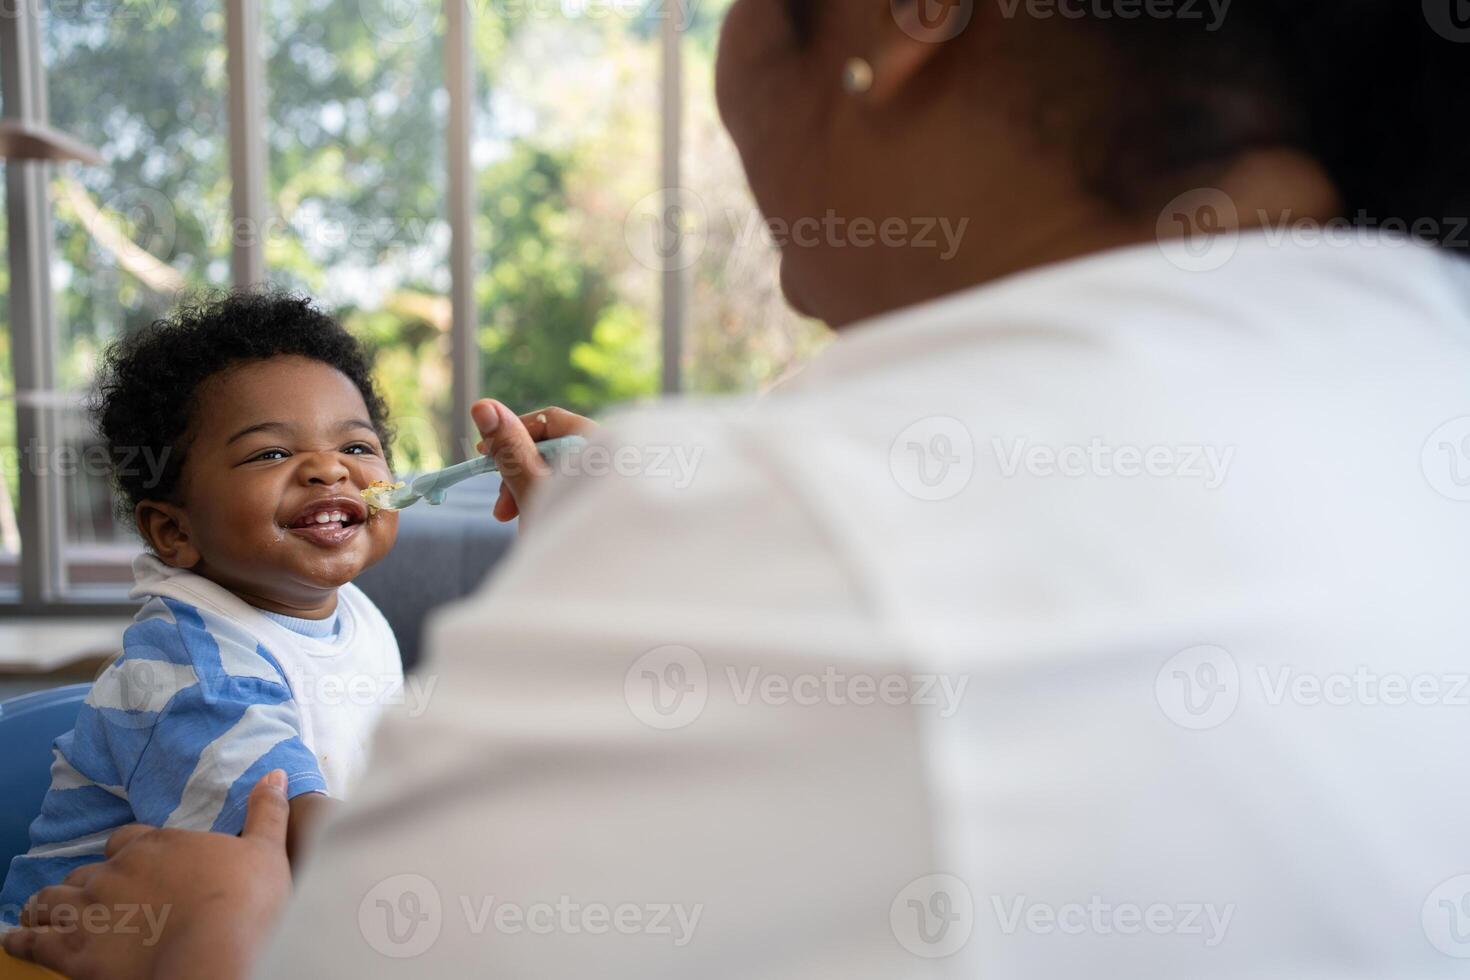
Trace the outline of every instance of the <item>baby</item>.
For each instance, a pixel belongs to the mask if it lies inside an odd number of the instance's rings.
[[[370,513],[359,494],[373,482],[390,480],[386,410],[372,383],[364,350],[341,326],[305,300],[274,293],[241,293],[189,307],[118,343],[109,353],[96,398],[96,420],[114,461],[116,484],[148,549],[135,561],[133,597],[145,602],[123,638],[123,654],[96,679],[73,731],[57,739],[44,809],[31,827],[31,851],[13,860],[0,895],[0,924],[13,924],[26,898],[82,865],[100,860],[109,834],[130,822],[238,834],[248,792],[265,773],[280,768],[288,774],[292,851],[328,797],[344,797],[365,767],[367,745],[381,705],[401,694],[402,674],[397,643],[382,614],[350,581],[389,552],[397,532],[395,512]],[[130,464],[142,448],[168,454],[160,476],[145,475]]]

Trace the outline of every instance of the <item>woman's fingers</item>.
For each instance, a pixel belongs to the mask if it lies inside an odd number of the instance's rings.
[[[0,935],[0,945],[10,956],[21,960],[34,961],[36,957],[36,947],[43,930],[21,927]]]
[[[241,836],[248,839],[256,839],[274,846],[285,847],[290,814],[290,807],[286,797],[287,779],[285,770],[275,769],[263,776],[252,790],[247,800],[247,810]]]
[[[144,824],[132,824],[121,828],[110,836],[105,847],[105,857],[110,859],[135,840],[152,832],[157,829]]]
[[[483,455],[492,455],[492,443],[490,434],[499,428],[500,420],[496,402],[486,399],[472,405],[471,416],[482,436],[475,449]],[[502,481],[497,498],[492,510],[493,517],[500,522],[505,523],[515,519],[520,512],[508,483]]]
[[[482,444],[487,454],[493,456],[497,462],[504,485],[508,487],[518,506],[524,503],[536,482],[548,475],[549,469],[538,453],[535,439],[520,418],[499,402],[492,400],[483,400],[472,406],[472,416],[482,436]]]
[[[0,934],[0,948],[16,959],[31,960],[35,939],[34,931],[27,928],[20,927]]]
[[[0,945],[10,957],[39,964],[76,980],[85,980],[96,972],[85,967],[84,957],[87,935],[74,925],[64,929],[48,927],[30,928],[18,928],[0,936]]]
[[[82,904],[80,887],[66,885],[52,885],[41,889],[32,895],[22,909],[19,918],[20,925],[27,927],[39,927],[75,917],[77,908]]]
[[[521,420],[537,442],[574,435],[582,435],[595,428],[597,423],[587,418],[558,407],[549,407],[520,415]]]
[[[534,441],[539,442],[574,435],[584,435],[597,427],[597,423],[590,419],[561,408],[549,407],[520,415],[519,418]],[[483,454],[488,453],[488,442],[483,439],[476,448]]]
[[[592,420],[560,408],[548,407],[517,416],[501,403],[492,399],[484,399],[472,405],[471,414],[481,435],[477,451],[495,458],[501,471],[502,487],[493,509],[494,518],[505,523],[520,516],[522,505],[534,485],[551,472],[536,450],[536,443],[587,433],[597,426]]]
[[[519,508],[508,485],[502,483],[493,511],[493,516],[499,521],[503,523],[516,519],[519,514]]]
[[[79,888],[83,888],[98,872],[102,866],[101,862],[94,862],[75,868],[63,879],[62,884]]]

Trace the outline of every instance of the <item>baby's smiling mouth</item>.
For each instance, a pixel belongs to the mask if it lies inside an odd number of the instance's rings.
[[[289,531],[296,532],[318,543],[332,545],[343,543],[355,534],[367,518],[367,509],[360,499],[344,496],[333,496],[316,500],[303,507],[285,527]]]

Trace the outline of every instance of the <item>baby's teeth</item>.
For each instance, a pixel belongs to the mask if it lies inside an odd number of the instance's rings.
[[[307,523],[326,524],[336,522],[345,526],[349,519],[345,511],[323,511],[318,512],[307,519]]]

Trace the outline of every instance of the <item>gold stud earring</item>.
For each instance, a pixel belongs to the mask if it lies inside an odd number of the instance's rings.
[[[862,58],[854,57],[847,60],[843,73],[843,88],[849,94],[856,95],[865,93],[872,89],[874,78],[874,72],[870,63]]]

